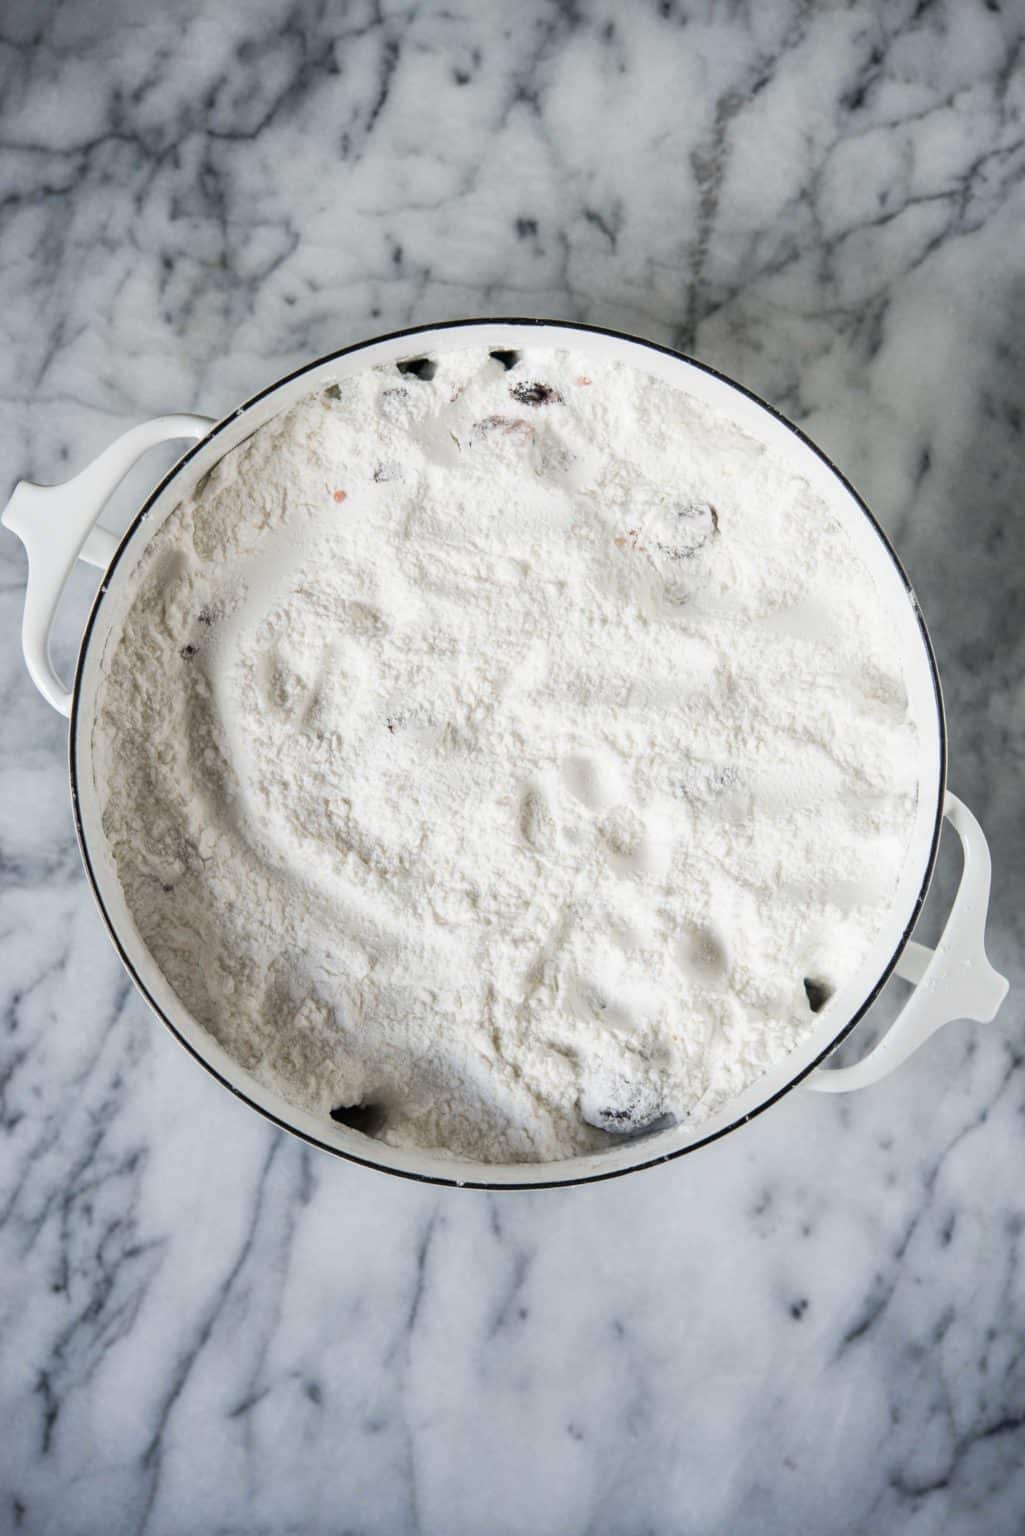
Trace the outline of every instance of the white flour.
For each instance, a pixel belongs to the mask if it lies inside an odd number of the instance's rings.
[[[726,420],[647,376],[569,353],[535,351],[508,369],[482,351],[443,357],[432,381],[387,368],[311,396],[230,454],[155,536],[138,573],[139,594],[109,659],[96,730],[114,740],[104,820],[127,900],[147,946],[187,1008],[247,1069],[315,1112],[369,1105],[354,1122],[392,1143],[435,1146],[485,1161],[547,1160],[604,1146],[666,1117],[704,1118],[784,1056],[813,1021],[811,1006],[850,976],[877,930],[904,861],[916,801],[916,744],[892,632],[867,571],[807,485]]]

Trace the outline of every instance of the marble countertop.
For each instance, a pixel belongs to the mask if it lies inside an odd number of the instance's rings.
[[[797,1092],[726,1142],[658,1170],[582,1190],[498,1196],[414,1186],[329,1160],[265,1124],[200,1072],[132,994],[85,889],[68,810],[64,722],[33,692],[18,655],[24,556],[12,537],[0,539],[0,1533],[225,1533],[667,1536],[683,1533],[1018,1533],[1025,1522],[1025,1056],[1022,1045],[1025,713],[1025,16],[1005,0],[832,5],[645,3],[298,4],[9,0],[0,16],[0,460],[5,478],[64,479],[123,428],[148,415],[186,408],[216,415],[309,356],[406,323],[490,313],[545,315],[609,324],[691,351],[767,397],[817,438],[866,495],[910,570],[935,638],[951,721],[951,785],[979,814],[995,849],[990,953],[1016,989],[994,1025],[951,1025],[883,1086],[848,1098]],[[69,662],[89,582],[77,575],[57,650]],[[121,513],[155,475],[152,464],[129,483]],[[949,850],[933,923],[957,868]]]

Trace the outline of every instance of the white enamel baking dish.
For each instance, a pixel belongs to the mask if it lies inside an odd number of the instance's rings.
[[[990,889],[990,859],[985,839],[973,814],[945,788],[946,729],[936,664],[918,605],[896,556],[867,508],[831,463],[795,428],[740,386],[692,360],[635,338],[592,327],[516,319],[461,322],[407,330],[326,355],[265,389],[220,422],[188,414],[144,422],[121,437],[74,479],[58,487],[19,483],[1,519],[24,543],[29,560],[22,640],[29,674],[50,704],[70,718],[69,757],[73,814],[85,868],[109,934],[137,988],[178,1040],[227,1088],[273,1121],[322,1149],[395,1174],[442,1183],[491,1188],[541,1187],[591,1181],[636,1170],[694,1150],[736,1129],[800,1082],[827,1093],[867,1087],[887,1075],[944,1023],[957,1019],[992,1020],[1008,986],[986,961],[983,936]],[[713,1119],[693,1128],[684,1124],[589,1155],[551,1164],[495,1166],[466,1162],[437,1151],[395,1149],[290,1104],[239,1067],[190,1016],[152,961],[126,907],[101,825],[102,786],[95,781],[92,736],[95,700],[105,646],[131,601],[134,572],[147,543],[171,511],[226,452],[305,393],[354,372],[470,346],[491,349],[566,346],[648,372],[734,418],[742,428],[791,461],[845,526],[891,611],[901,639],[905,676],[921,742],[920,797],[909,857],[886,921],[859,970],[826,1004],[801,1046]],[[51,665],[47,641],[56,605],[76,558],[104,571],[84,633],[72,688],[65,687]],[[154,444],[190,438],[193,445],[156,487],[119,542],[96,523],[106,501],[135,460]],[[964,856],[962,878],[940,941],[933,952],[911,938],[930,881],[944,816],[961,839]],[[895,969],[915,987],[879,1044],[855,1066],[830,1070],[821,1063],[849,1034]]]

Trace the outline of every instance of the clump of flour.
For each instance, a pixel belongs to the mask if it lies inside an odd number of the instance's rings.
[[[443,355],[435,371],[379,369],[329,387],[269,423],[225,458],[153,538],[137,574],[138,594],[108,657],[95,731],[110,744],[104,824],[128,905],[145,943],[186,1008],[242,1065],[296,1103],[405,1145],[431,1146],[490,1162],[558,1159],[682,1117],[702,1120],[787,1054],[864,956],[896,887],[915,814],[917,746],[892,632],[868,572],[809,486],[728,420],[649,376],[569,352]]]

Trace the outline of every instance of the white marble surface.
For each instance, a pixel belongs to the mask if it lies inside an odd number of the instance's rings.
[[[994,1026],[952,1025],[891,1081],[849,1101],[797,1092],[741,1134],[662,1170],[587,1189],[505,1197],[417,1188],[317,1156],[235,1103],[196,1068],[130,992],[83,886],[66,797],[64,724],[32,691],[17,654],[23,556],[11,537],[0,539],[0,1274],[0,1531],[43,1533],[325,1533],[659,1536],[663,1533],[1020,1532],[1025,1520],[1025,1075],[1022,1040],[1025,531],[1025,14],[1009,0],[830,4],[586,3],[364,4],[8,0],[0,12],[0,460],[6,478],[61,479],[130,422],[167,409],[219,413],[307,356],[404,323],[491,313],[547,314],[611,324],[689,349],[766,395],[817,437],[868,496],[908,565],[932,626],[951,720],[951,784],[979,813],[995,845],[993,958],[1018,986]]]

